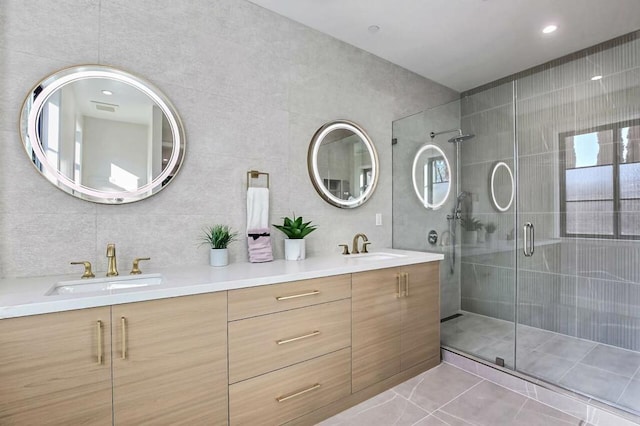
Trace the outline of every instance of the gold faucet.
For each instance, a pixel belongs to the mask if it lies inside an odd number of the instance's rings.
[[[142,272],[139,267],[139,262],[142,261],[146,260],[150,260],[150,257],[145,257],[143,258],[135,258],[133,261],[132,269],[130,272],[131,275],[137,275],[142,273]]]
[[[116,253],[115,244],[111,243],[107,245],[107,251],[106,255],[108,259],[108,264],[106,276],[109,277],[114,276],[118,276],[119,274],[117,270],[116,257]]]
[[[89,261],[80,261],[76,262],[69,262],[73,265],[83,265],[85,269],[83,275],[80,277],[83,279],[90,278],[94,278],[95,276],[92,271],[91,264]]]
[[[352,254],[356,254],[360,253],[359,249],[358,248],[358,240],[361,236],[362,237],[363,241],[363,253],[367,253],[366,244],[367,246],[368,239],[366,235],[362,233],[359,233],[354,236],[353,240],[352,249]]]

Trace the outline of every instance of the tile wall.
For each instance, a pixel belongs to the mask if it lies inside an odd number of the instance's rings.
[[[375,249],[392,245],[391,121],[458,98],[458,93],[344,43],[241,0],[196,0],[187,2],[136,0],[5,0],[0,10],[0,137],[4,149],[0,165],[0,277],[16,277],[76,272],[68,263],[74,260],[91,260],[100,272],[106,270],[105,244],[116,242],[121,268],[134,257],[151,256],[149,267],[207,264],[207,249],[197,247],[197,237],[204,224],[225,223],[240,231],[245,229],[246,170],[257,169],[271,173],[271,221],[276,222],[293,212],[317,223],[319,229],[308,238],[308,255],[337,252],[336,244],[348,241],[357,232],[366,232]],[[98,205],[80,201],[57,190],[35,172],[23,152],[16,124],[24,96],[37,81],[61,68],[84,63],[110,64],[147,78],[167,94],[182,116],[187,132],[187,150],[183,168],[170,186],[151,199],[123,206]],[[350,118],[368,131],[378,150],[381,163],[379,188],[368,204],[356,210],[339,210],[318,198],[307,175],[306,158],[308,144],[316,129],[331,119]],[[246,241],[231,245],[231,262],[246,261]],[[282,236],[274,233],[275,256],[283,257]],[[383,226],[375,227],[375,213],[382,213]]]

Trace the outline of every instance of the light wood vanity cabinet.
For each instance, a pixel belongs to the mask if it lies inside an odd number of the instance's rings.
[[[88,309],[0,320],[0,425],[76,425],[81,424],[112,425],[111,378],[111,352],[110,307]]]
[[[0,424],[35,425],[75,425],[203,424],[226,425],[228,409],[227,398],[226,292],[198,295],[0,320]]]
[[[231,425],[278,425],[299,417],[351,394],[351,274],[267,286],[229,291],[229,318],[237,318],[228,324],[229,342],[229,408]]]
[[[0,424],[94,424],[98,425],[181,424],[243,425],[314,424],[439,364],[439,261],[392,268],[205,294],[0,320]]]
[[[115,425],[166,424],[203,424],[222,425],[227,424],[227,389],[226,292],[204,294],[112,306],[113,352],[113,400]]]
[[[439,358],[439,262],[421,264],[356,273],[352,277],[353,339],[352,345],[353,357],[352,367],[353,371],[352,388],[353,392],[359,391],[420,363]]]

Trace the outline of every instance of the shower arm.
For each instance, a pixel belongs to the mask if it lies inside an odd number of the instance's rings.
[[[461,137],[463,134],[461,129],[449,129],[451,130],[447,130],[438,132],[431,132],[430,135],[431,139],[432,139],[439,135],[444,134],[456,132],[458,132]]]

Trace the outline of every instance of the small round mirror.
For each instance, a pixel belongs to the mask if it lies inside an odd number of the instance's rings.
[[[83,65],[62,70],[43,79],[29,92],[23,105],[21,119],[21,136],[29,160],[44,177],[60,189],[78,198],[98,203],[117,204],[133,202],[152,196],[165,187],[177,173],[184,157],[185,135],[179,116],[167,97],[157,88],[140,78],[120,70],[100,65]]]
[[[490,182],[491,195],[493,204],[496,209],[501,212],[507,211],[512,205],[514,197],[514,178],[510,167],[504,162],[497,162],[492,170]]]
[[[412,176],[414,189],[417,196],[425,208],[430,209],[437,209],[443,206],[449,196],[451,188],[451,181],[450,174],[451,170],[449,162],[445,154],[438,146],[432,144],[428,144],[421,147],[416,154],[414,158],[412,170]]]
[[[370,198],[377,184],[379,167],[377,153],[371,140],[364,130],[355,123],[345,120],[338,120],[327,123],[317,130],[311,141],[308,153],[308,168],[311,180],[318,194],[327,202],[337,207],[344,208],[354,208],[360,206]]]

